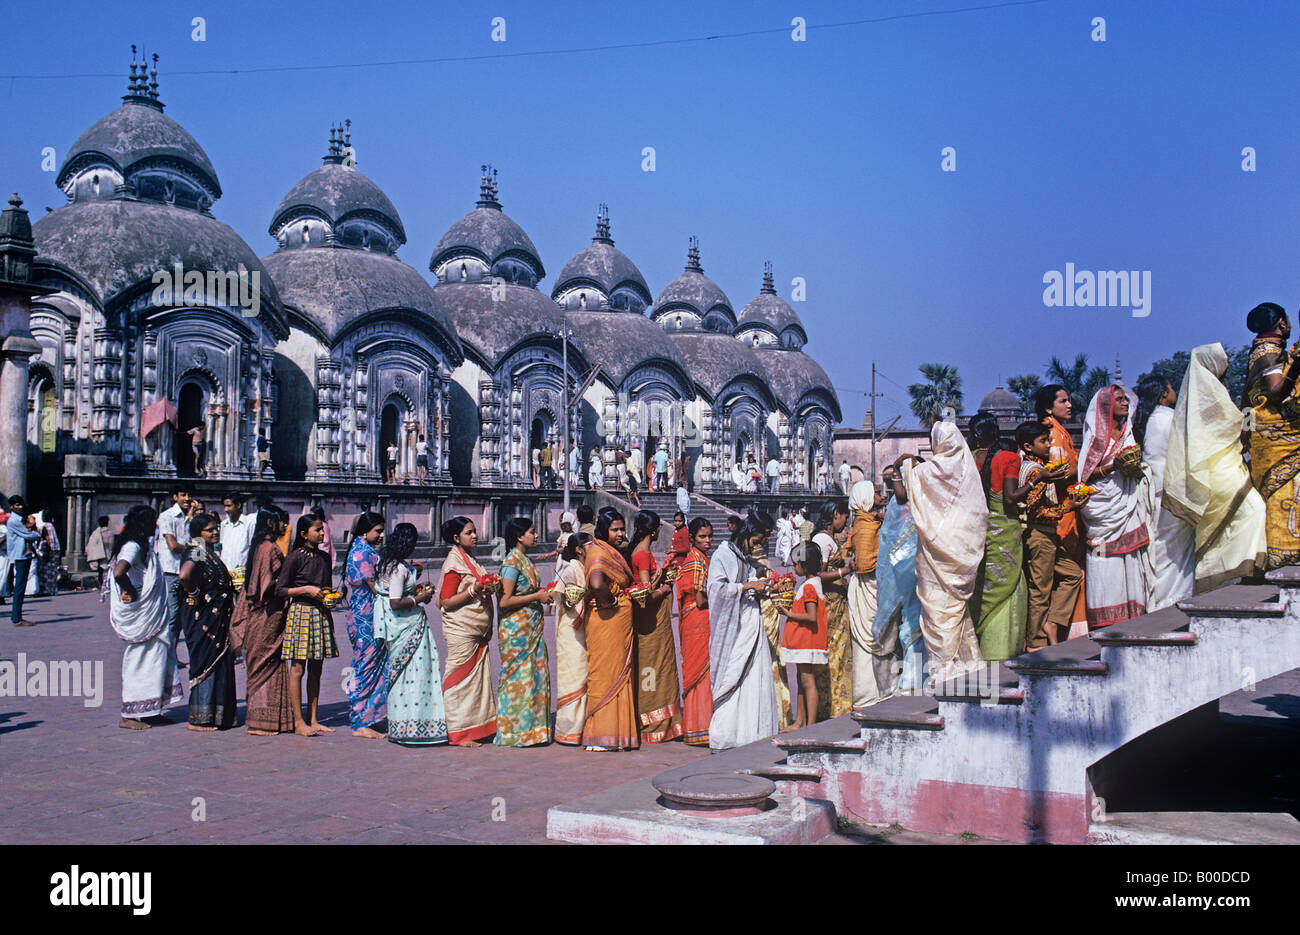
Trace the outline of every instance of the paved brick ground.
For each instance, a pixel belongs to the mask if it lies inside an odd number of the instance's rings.
[[[108,625],[106,609],[92,593],[67,593],[29,602],[24,613],[37,627],[11,628],[6,607],[0,617],[0,659],[57,660],[100,660],[103,664],[103,705],[85,708],[82,698],[0,697],[0,843],[322,843],[545,843],[546,811],[551,805],[628,781],[708,754],[680,743],[649,746],[635,752],[599,754],[557,745],[541,748],[403,748],[383,741],[355,739],[349,734],[341,673],[350,656],[343,615],[335,615],[341,658],[326,662],[322,690],[323,720],[338,731],[313,738],[249,736],[241,727],[227,732],[197,733],[186,730],[184,704],[168,710],[174,724],[137,732],[119,729],[121,644]],[[202,799],[207,820],[195,821],[196,799]],[[243,668],[237,668],[242,724]],[[553,625],[548,624],[548,642],[553,651]]]
[[[82,698],[0,697],[0,844],[47,843],[545,843],[546,811],[550,806],[661,771],[708,753],[679,743],[651,746],[629,753],[595,754],[563,746],[529,749],[408,748],[350,737],[340,675],[350,656],[343,615],[335,619],[342,657],[326,663],[322,692],[323,719],[338,732],[313,738],[248,736],[243,729],[203,734],[186,731],[184,704],[169,710],[173,724],[140,732],[119,729],[121,649],[95,594],[69,593],[29,602],[26,616],[39,625],[16,630],[0,612],[0,659],[102,661],[102,705],[86,708]],[[1282,811],[1300,815],[1300,764],[1294,740],[1300,733],[1300,672],[1292,672],[1223,699],[1220,730],[1193,751],[1152,764],[1113,806],[1130,812],[1179,810]],[[895,829],[848,828],[822,843],[969,843],[959,838]],[[243,698],[243,669],[238,669],[239,698]],[[553,649],[553,626],[548,621],[547,644]]]

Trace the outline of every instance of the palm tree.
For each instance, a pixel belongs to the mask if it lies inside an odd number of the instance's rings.
[[[1008,389],[1019,399],[1022,408],[1026,413],[1033,414],[1034,410],[1034,396],[1042,384],[1040,378],[1031,374],[1014,376],[1008,378]]]
[[[1110,371],[1097,365],[1089,369],[1086,353],[1077,355],[1072,364],[1067,365],[1059,358],[1053,355],[1046,369],[1045,376],[1049,382],[1060,384],[1067,392],[1072,403],[1077,418],[1081,418],[1093,396],[1100,389],[1110,382]]]
[[[961,379],[955,367],[946,364],[932,363],[921,365],[919,369],[928,382],[913,384],[907,388],[911,397],[910,407],[926,429],[942,418],[945,409],[950,407],[959,414],[962,406]]]

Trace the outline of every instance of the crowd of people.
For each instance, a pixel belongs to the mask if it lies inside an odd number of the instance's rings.
[[[0,605],[10,601],[11,624],[20,627],[30,627],[32,623],[23,617],[24,598],[31,596],[51,596],[57,593],[61,569],[61,543],[53,523],[44,511],[31,512],[22,496],[12,496],[6,500],[0,493]]]
[[[505,560],[494,574],[476,558],[479,532],[469,517],[449,518],[439,531],[448,553],[435,579],[415,559],[416,528],[367,511],[355,519],[341,583],[333,585],[334,548],[320,510],[291,520],[271,502],[247,515],[238,496],[226,497],[221,520],[178,487],[167,512],[133,507],[109,552],[112,626],[124,641],[122,727],[148,728],[189,684],[189,728],[212,731],[235,725],[235,659],[247,666],[247,729],[254,734],[320,734],[319,693],[323,662],[337,656],[332,612],[346,596],[352,663],[346,681],[352,734],[406,744],[535,746],[555,742],[602,752],[676,740],[723,750],[916,690],[952,693],[954,681],[987,665],[1168,606],[1197,592],[1300,560],[1294,485],[1300,466],[1300,353],[1286,348],[1290,320],[1270,302],[1251,311],[1252,346],[1243,412],[1222,383],[1229,359],[1219,343],[1195,348],[1180,386],[1144,379],[1139,397],[1117,382],[1099,389],[1087,406],[1078,450],[1067,428],[1075,412],[1064,386],[1044,386],[1034,398],[1035,416],[1007,436],[991,413],[976,413],[964,434],[953,421],[934,423],[928,456],[906,455],[838,498],[773,519],[759,510],[730,518],[725,537],[701,516],[688,521],[690,498],[683,496],[669,535],[656,512],[581,507],[563,515],[555,550],[539,555],[532,520],[515,516],[504,524]],[[543,621],[550,607],[556,612],[556,683],[553,687]],[[6,529],[25,545],[37,537],[18,506]],[[182,637],[190,653],[187,676],[178,669],[176,647]],[[440,659],[432,628],[440,623],[447,659]],[[495,635],[500,663],[494,673],[489,648]],[[789,665],[796,669],[794,698],[786,678]],[[668,462],[653,471],[671,484]],[[554,575],[538,567],[554,557]]]

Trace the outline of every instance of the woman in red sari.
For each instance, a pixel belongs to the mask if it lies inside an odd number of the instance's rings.
[[[582,741],[588,750],[603,751],[640,748],[640,733],[636,707],[636,689],[632,677],[635,642],[631,599],[625,592],[634,582],[632,570],[619,550],[626,540],[625,520],[617,510],[606,506],[597,516],[596,537],[586,548],[585,559],[588,591],[592,602],[587,624],[588,678],[588,716],[583,728]]]
[[[671,625],[672,605],[672,585],[663,581],[666,568],[661,568],[651,552],[651,547],[658,540],[661,524],[658,516],[653,510],[641,510],[635,515],[631,540],[625,553],[639,584],[651,588],[644,603],[633,607],[633,616],[636,633],[636,667],[638,683],[637,706],[641,728],[641,743],[661,743],[679,739],[683,735],[680,685],[676,652]]]
[[[708,731],[713,712],[711,687],[709,645],[710,636],[707,591],[708,567],[713,531],[709,522],[701,516],[689,523],[690,547],[677,580],[680,646],[682,658],[684,743],[708,747],[709,739]]]

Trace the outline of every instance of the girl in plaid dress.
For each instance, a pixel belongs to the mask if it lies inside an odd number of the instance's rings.
[[[331,588],[331,560],[320,548],[324,535],[323,522],[311,513],[299,518],[290,552],[281,569],[277,584],[277,595],[288,604],[282,654],[282,658],[291,662],[290,678],[296,734],[307,736],[335,730],[318,723],[318,708],[321,674],[324,659],[338,657],[330,613],[322,601],[324,591]],[[305,669],[307,676],[308,715],[305,720],[302,714],[302,680]]]

